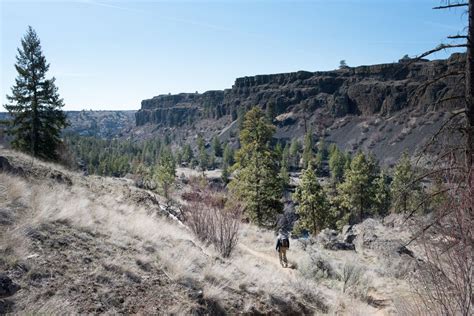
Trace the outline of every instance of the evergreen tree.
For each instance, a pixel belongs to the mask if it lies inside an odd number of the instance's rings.
[[[391,203],[391,194],[389,182],[389,179],[383,170],[376,179],[374,185],[374,212],[382,216],[386,215],[390,207]]]
[[[157,186],[166,199],[169,200],[170,196],[169,196],[171,188],[175,180],[176,176],[175,160],[174,159],[171,150],[165,146],[160,154],[160,158],[157,166],[154,171],[153,178],[157,184]]]
[[[313,139],[313,135],[312,130],[311,130],[306,133],[304,141],[303,156],[303,168],[306,169],[311,161],[312,161],[314,153],[313,144],[314,146]]]
[[[289,173],[290,163],[289,150],[290,148],[288,144],[286,144],[281,153],[280,168],[279,176],[282,182],[282,186],[283,190],[287,189],[290,183],[290,177]]]
[[[188,164],[190,164],[193,158],[194,158],[192,149],[190,145],[191,144],[185,144],[183,149],[182,156],[182,161]]]
[[[217,157],[222,157],[223,153],[222,148],[222,146],[218,138],[219,137],[214,137],[212,141],[212,146],[213,152],[216,158]]]
[[[274,102],[271,101],[266,104],[266,115],[269,121],[272,123],[276,116],[276,107]]]
[[[299,167],[300,155],[301,146],[300,142],[296,139],[293,139],[290,146],[290,167]]]
[[[326,161],[328,158],[328,149],[325,142],[323,138],[322,137],[318,144],[318,150],[317,155],[320,156],[320,160],[322,161]]]
[[[199,163],[199,165],[204,175],[205,170],[207,170],[209,166],[209,157],[205,147],[205,143],[203,138],[199,135],[197,143],[198,143]]]
[[[282,192],[281,187],[281,182],[278,176],[278,162],[275,158],[275,155],[270,146],[270,142],[275,129],[273,125],[269,123],[263,111],[256,107],[246,113],[240,137],[241,147],[236,156],[236,170],[235,177],[230,184],[232,190],[246,205],[245,211],[252,221],[260,225],[269,225],[273,224],[277,214],[281,212],[283,207],[281,202]]]
[[[228,145],[230,144],[226,144],[224,148],[223,155],[223,163],[224,167],[226,165],[229,167],[233,165],[234,163],[234,151],[231,146]]]
[[[417,207],[417,202],[421,194],[421,185],[419,182],[415,182],[415,174],[408,155],[405,151],[395,167],[391,189],[393,200],[393,210],[396,212],[406,212]]]
[[[374,190],[374,183],[373,185],[374,177],[372,167],[363,153],[358,153],[351,162],[350,170],[346,174],[344,182],[337,187],[342,199],[342,206],[350,210],[352,219],[361,222],[365,217],[371,213],[371,208],[373,204]]]
[[[345,155],[336,147],[330,151],[329,158],[329,165],[330,173],[332,178],[336,183],[340,183],[343,179],[344,175],[345,165],[346,162]]]
[[[55,83],[55,78],[46,79],[46,73],[49,67],[41,48],[40,40],[33,28],[30,26],[21,42],[21,46],[18,50],[15,67],[18,75],[12,88],[12,95],[7,95],[7,99],[11,104],[3,105],[13,119],[9,124],[8,133],[13,136],[12,147],[40,158],[54,160],[58,159],[57,149],[61,141],[60,137],[61,131],[66,125],[66,116],[61,109],[64,105]]]
[[[224,163],[221,176],[221,179],[225,185],[226,184],[230,181],[229,180],[230,174],[229,167],[226,163],[225,165]]]
[[[280,161],[282,157],[283,152],[283,148],[281,143],[282,142],[278,141],[275,146],[274,151],[275,154],[277,159]]]
[[[310,231],[314,235],[318,234],[327,225],[329,217],[329,204],[325,193],[318,181],[315,171],[310,163],[308,168],[303,171],[301,182],[297,188],[293,196],[296,203],[298,203],[297,212],[299,216],[298,223],[298,227],[306,229]]]

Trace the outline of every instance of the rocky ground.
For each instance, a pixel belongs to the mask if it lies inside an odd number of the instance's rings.
[[[0,313],[32,314],[88,313],[135,313],[142,314],[165,313],[188,314],[296,314],[379,315],[408,314],[413,300],[409,280],[419,258],[416,246],[403,247],[410,235],[397,216],[379,220],[369,220],[340,232],[326,230],[315,239],[292,240],[292,247],[288,254],[292,269],[280,268],[274,247],[275,237],[273,232],[242,223],[238,247],[230,259],[222,259],[211,247],[199,243],[183,224],[167,216],[160,197],[135,187],[133,181],[82,175],[6,150],[0,150],[0,169]]]

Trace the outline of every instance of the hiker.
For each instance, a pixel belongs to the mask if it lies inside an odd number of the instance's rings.
[[[286,252],[289,248],[289,239],[287,235],[285,234],[280,233],[277,240],[276,249],[279,253],[279,257],[280,263],[284,268],[288,267],[288,261],[286,256]]]

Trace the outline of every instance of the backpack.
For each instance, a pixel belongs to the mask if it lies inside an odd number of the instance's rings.
[[[281,240],[281,247],[288,248],[289,248],[289,240],[288,238],[284,238],[282,239]]]

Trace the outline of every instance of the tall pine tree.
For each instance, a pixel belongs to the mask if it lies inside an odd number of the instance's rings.
[[[8,133],[13,136],[12,147],[40,158],[52,160],[58,160],[57,148],[61,142],[60,135],[61,131],[66,125],[66,116],[61,109],[64,105],[55,83],[55,78],[46,79],[46,73],[50,67],[43,55],[39,38],[31,25],[21,42],[21,46],[18,50],[15,67],[18,75],[11,90],[12,95],[7,95],[7,99],[11,104],[3,105],[13,118],[9,125]]]
[[[308,168],[303,171],[301,182],[298,186],[293,196],[296,203],[298,203],[297,212],[299,216],[298,223],[298,228],[303,228],[309,230],[314,235],[318,234],[321,230],[325,228],[328,223],[329,215],[329,204],[325,193],[321,185],[319,183],[315,171],[310,163]]]
[[[394,212],[401,212],[405,213],[419,206],[417,204],[421,195],[422,188],[420,182],[415,180],[415,172],[411,164],[408,154],[404,152],[395,167],[393,177],[393,181],[391,185],[391,190],[393,199],[392,201],[392,205]]]
[[[241,148],[236,154],[235,176],[230,185],[232,190],[246,205],[245,211],[252,221],[258,224],[267,226],[273,224],[277,214],[282,211],[282,188],[281,181],[278,176],[278,162],[272,149],[270,146],[270,142],[275,129],[273,125],[269,123],[263,111],[256,107],[246,113],[240,136]]]

